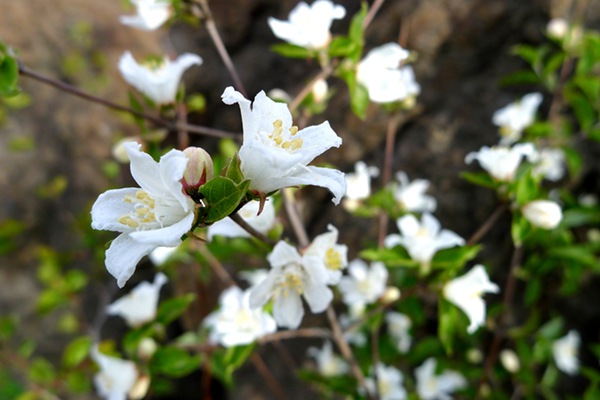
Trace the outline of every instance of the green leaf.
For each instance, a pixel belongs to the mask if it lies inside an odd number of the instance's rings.
[[[513,73],[507,75],[502,78],[500,82],[502,86],[518,85],[535,84],[539,84],[541,81],[538,75],[534,71],[528,70],[524,70],[520,71],[517,71]]]
[[[82,336],[75,339],[69,343],[64,352],[62,361],[64,366],[71,368],[75,367],[81,363],[85,359],[89,353],[92,344],[92,340],[87,336]]]
[[[88,276],[83,271],[77,270],[69,270],[65,275],[65,280],[66,284],[70,291],[77,292],[81,290],[86,287],[89,280]]]
[[[237,185],[231,178],[223,177],[215,177],[200,188],[199,191],[202,196],[207,208],[206,213],[203,217],[201,222],[208,224],[218,221],[228,216],[237,208],[241,201],[245,196],[251,181],[247,180]]]
[[[356,52],[359,47],[358,43],[347,37],[335,37],[331,42],[328,48],[328,54],[332,57],[344,57],[349,56]]]
[[[18,327],[18,321],[17,317],[12,315],[6,316],[0,316],[0,342],[10,339],[16,331]]]
[[[393,248],[367,249],[360,252],[360,257],[370,261],[380,261],[385,263],[389,267],[405,267],[414,268],[419,266],[418,262],[411,259],[406,250],[402,246],[397,246]]]
[[[464,267],[466,263],[475,258],[481,249],[481,245],[475,245],[473,246],[467,246],[450,248],[441,250],[436,253],[432,261],[432,268],[453,269],[460,269]]]
[[[245,179],[243,174],[241,170],[241,164],[237,151],[229,161],[228,165],[225,168],[225,176],[230,179],[235,183],[238,184],[242,183]]]
[[[460,311],[453,305],[442,297],[440,297],[438,303],[438,318],[439,322],[438,329],[438,336],[447,354],[452,354],[453,352],[455,338],[460,331],[461,330],[466,328],[463,322],[462,324],[459,315],[458,315]],[[464,316],[465,320],[466,316]]]
[[[167,300],[161,303],[158,309],[157,314],[156,321],[162,324],[167,325],[182,315],[190,304],[194,301],[195,297],[194,293],[188,293],[188,294],[170,299]]]
[[[240,368],[252,353],[254,349],[254,344],[243,346],[237,346],[228,348],[215,352],[211,358],[211,372],[224,383],[230,387],[233,383],[233,373]]]
[[[530,234],[532,230],[530,225],[527,220],[517,213],[516,212],[512,220],[511,231],[511,235],[513,242],[516,246],[521,246],[525,239]]]
[[[460,177],[473,184],[487,188],[496,190],[500,184],[500,183],[494,180],[488,173],[482,172],[473,173],[471,172],[461,172]]]
[[[18,88],[19,69],[17,61],[13,57],[6,55],[0,58],[0,96],[7,97],[11,97],[16,95],[20,92]]]
[[[582,130],[586,130],[590,128],[595,124],[596,120],[596,111],[585,96],[574,90],[569,90],[565,89],[565,93],[564,94],[567,101],[571,107]]]
[[[568,261],[580,263],[588,266],[598,268],[600,261],[595,254],[595,249],[584,245],[573,245],[573,246],[553,248],[550,248],[548,252],[548,256],[559,258]]]
[[[187,351],[174,347],[164,347],[158,349],[153,356],[150,362],[150,368],[154,371],[168,376],[177,378],[185,376],[197,369],[200,364],[200,358],[196,356],[190,355]]]
[[[364,120],[366,116],[366,111],[369,104],[369,97],[367,89],[362,85],[356,82],[353,87],[350,88],[351,104],[351,108],[355,115],[359,117],[362,120]]]
[[[90,393],[91,389],[91,382],[88,376],[82,371],[76,370],[69,372],[66,378],[66,382],[69,390],[77,394],[81,394]]]
[[[561,221],[561,225],[567,228],[583,226],[588,225],[600,225],[600,208],[574,208],[563,211],[563,217]]]
[[[32,381],[39,384],[50,384],[55,378],[55,367],[47,360],[43,358],[35,358],[31,364],[28,371],[28,378]]]
[[[313,58],[316,54],[315,52],[302,47],[286,43],[282,44],[278,44],[271,46],[271,50],[280,55],[285,57],[292,58]]]
[[[364,21],[367,15],[368,11],[368,5],[366,2],[362,2],[361,6],[361,10],[353,16],[350,26],[348,36],[350,40],[362,47],[364,40]]]
[[[42,314],[46,314],[52,311],[61,305],[68,304],[68,300],[67,296],[63,293],[57,290],[53,289],[48,289],[43,291],[39,297],[37,303],[37,311]]]

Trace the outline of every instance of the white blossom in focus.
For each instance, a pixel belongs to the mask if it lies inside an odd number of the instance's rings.
[[[445,298],[449,301],[453,303],[463,311],[469,319],[470,323],[467,329],[468,333],[472,334],[481,326],[485,323],[486,307],[485,302],[482,297],[484,293],[498,293],[500,289],[496,284],[490,281],[484,266],[480,265],[476,265],[467,273],[448,282],[444,285],[443,292]]]
[[[323,260],[317,257],[305,255],[301,257],[296,248],[280,240],[275,246],[267,258],[271,266],[269,273],[266,278],[250,289],[250,306],[254,308],[262,306],[272,299],[273,303],[273,314],[278,326],[293,329],[297,328],[301,323],[304,313],[301,297],[305,299],[313,313],[320,313],[328,307],[333,298],[333,293],[327,286],[328,275]]]
[[[352,211],[356,209],[362,200],[368,198],[371,194],[371,178],[378,176],[379,172],[378,167],[368,167],[362,160],[355,163],[355,172],[345,174],[345,178],[347,189],[344,198],[343,205],[347,210]]]
[[[431,213],[435,211],[437,204],[436,200],[431,196],[425,194],[431,184],[428,180],[418,179],[410,182],[406,173],[401,171],[396,174],[399,185],[394,187],[394,198],[400,205],[404,211],[411,212],[426,212]]]
[[[136,7],[136,14],[134,15],[120,16],[120,23],[142,30],[149,31],[155,30],[164,24],[168,20],[172,13],[171,2],[167,0],[130,0],[132,4]]]
[[[562,210],[559,204],[550,200],[535,200],[524,205],[521,209],[524,217],[534,226],[544,229],[553,229],[558,226],[562,219]]]
[[[496,111],[493,115],[492,120],[495,125],[500,127],[501,138],[500,145],[510,145],[521,139],[523,130],[530,126],[534,121],[537,110],[543,99],[541,93],[531,93],[522,97],[520,100],[510,104]]]
[[[337,244],[338,238],[338,231],[333,225],[329,224],[328,227],[329,232],[324,233],[315,237],[311,243],[302,253],[306,256],[313,256],[322,260],[325,266],[328,277],[326,283],[329,285],[337,285],[342,276],[342,270],[348,265],[347,254],[348,249],[346,245]]]
[[[122,317],[130,327],[136,327],[153,320],[156,316],[157,309],[160,291],[162,286],[167,282],[167,277],[162,273],[158,273],[155,278],[153,283],[145,282],[140,283],[128,294],[118,299],[108,306],[107,311],[108,315],[116,315]]]
[[[546,179],[555,182],[561,180],[565,173],[565,153],[560,149],[546,148],[539,150],[537,158],[534,161],[535,165],[532,172],[537,176],[542,176]]]
[[[109,190],[99,196],[92,208],[92,229],[116,231],[122,233],[111,244],[106,253],[105,263],[108,270],[117,280],[118,287],[122,287],[135,271],[136,266],[140,259],[159,246],[175,247],[181,243],[181,237],[189,231],[195,218],[194,201],[183,193],[181,180],[188,162],[186,156],[180,150],[172,150],[163,156],[158,163],[149,155],[140,151],[140,144],[128,142],[125,146],[130,159],[131,174],[141,188],[128,188]]]
[[[478,160],[482,168],[486,170],[493,178],[499,181],[507,182],[512,181],[517,170],[524,156],[530,161],[536,160],[538,156],[537,151],[532,143],[523,143],[517,144],[512,147],[502,146],[496,146],[491,148],[487,146],[483,146],[478,152],[471,152],[465,157],[465,161],[468,165],[474,160]]]
[[[420,93],[420,87],[416,81],[412,67],[407,65],[401,67],[401,63],[409,57],[409,52],[395,43],[388,43],[371,50],[363,60],[358,63],[356,80],[367,89],[369,97],[373,102],[380,103],[387,103],[404,100],[416,96]]]
[[[387,236],[384,243],[386,247],[391,248],[397,245],[401,245],[405,247],[411,258],[426,267],[429,266],[436,252],[439,250],[456,246],[461,246],[465,244],[465,240],[450,230],[442,229],[439,222],[435,217],[428,213],[424,213],[420,221],[413,215],[405,215],[397,220],[397,224],[400,234],[392,234]]]
[[[417,382],[417,393],[422,400],[452,400],[450,393],[463,388],[467,387],[467,381],[460,373],[453,371],[445,371],[439,375],[435,375],[436,366],[437,362],[435,358],[428,358],[424,363],[415,370],[415,374]]]
[[[379,362],[376,366],[374,373],[376,374],[377,379],[370,377],[365,378],[365,385],[367,389],[372,394],[376,393],[379,400],[403,400],[407,398],[407,393],[403,385],[403,376],[400,370],[391,366],[387,366]]]
[[[98,393],[101,397],[107,400],[127,400],[129,392],[133,389],[138,379],[139,373],[135,364],[131,361],[105,355],[99,352],[97,344],[92,347],[90,355],[100,369],[93,379]]]
[[[298,126],[292,126],[292,117],[287,105],[275,102],[267,97],[263,91],[257,93],[253,104],[232,88],[228,86],[221,97],[226,104],[238,103],[242,114],[243,134],[243,143],[239,152],[242,173],[246,179],[250,179],[250,189],[262,195],[287,187],[301,185],[313,185],[327,188],[334,194],[333,203],[338,204],[346,190],[344,174],[338,170],[308,165],[313,159],[332,147],[339,147],[343,141],[331,128],[328,122],[298,130]]]
[[[331,342],[326,341],[321,349],[314,347],[308,347],[308,355],[314,357],[317,365],[317,369],[320,374],[325,377],[332,377],[347,374],[349,367],[345,360],[334,354]]]
[[[118,64],[119,70],[125,81],[159,105],[164,104],[173,103],[175,100],[179,83],[184,72],[193,65],[200,65],[203,61],[198,55],[187,53],[180,55],[175,61],[171,61],[166,57],[159,63],[150,66],[137,63],[131,53],[127,51],[121,57]]]
[[[316,0],[312,5],[302,2],[298,3],[296,7],[289,14],[288,21],[279,20],[272,17],[268,19],[268,23],[275,36],[291,44],[313,50],[316,49],[321,49],[327,46],[331,39],[330,27],[334,19],[342,19],[346,13],[345,8],[328,0]]]
[[[570,375],[576,375],[579,369],[579,361],[578,356],[581,339],[579,333],[574,330],[570,330],[567,335],[555,341],[552,346],[553,357],[558,368],[562,371]]]
[[[267,334],[275,332],[277,328],[275,321],[271,316],[260,308],[251,308],[249,300],[250,294],[249,290],[243,291],[238,287],[233,286],[223,291],[219,300],[220,308],[205,318],[204,323],[210,330],[210,340],[214,343],[218,343],[226,347],[248,344]]]
[[[252,200],[245,205],[238,211],[239,216],[253,228],[257,231],[263,234],[267,234],[274,226],[276,220],[275,209],[272,201],[265,201],[262,212],[258,214],[261,202]],[[246,238],[252,236],[246,230],[241,227],[230,218],[228,217],[216,222],[208,227],[207,232],[208,239],[210,242],[215,235],[233,238],[238,237]]]
[[[387,324],[388,332],[392,340],[396,345],[399,352],[405,353],[409,350],[412,340],[410,333],[410,329],[412,326],[412,322],[407,315],[397,312],[387,312],[385,317]]]
[[[349,275],[341,277],[338,287],[342,295],[345,304],[363,306],[373,303],[379,299],[385,292],[388,275],[387,267],[381,262],[374,262],[369,265],[361,259],[351,261],[348,267],[348,271]]]

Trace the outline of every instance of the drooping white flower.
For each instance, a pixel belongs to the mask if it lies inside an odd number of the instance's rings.
[[[387,269],[383,263],[379,262],[374,262],[369,265],[362,260],[357,259],[350,262],[348,269],[349,275],[341,278],[338,287],[342,295],[345,304],[350,305],[364,306],[373,303],[379,299],[385,292],[388,275]]]
[[[517,144],[512,147],[502,146],[496,146],[491,148],[487,146],[483,146],[478,152],[471,152],[465,157],[465,161],[468,165],[474,160],[478,160],[482,168],[486,170],[494,179],[505,182],[512,181],[523,157],[525,157],[530,161],[534,161],[537,156],[537,151],[532,143]]]
[[[328,0],[317,0],[310,6],[304,2],[300,2],[289,14],[288,21],[284,21],[273,18],[268,18],[268,23],[275,36],[291,44],[309,49],[321,49],[325,47],[329,44],[331,38],[330,29],[333,20],[343,18],[346,12],[343,6],[337,5]]]
[[[315,237],[311,244],[303,251],[303,255],[316,257],[322,260],[326,268],[327,276],[326,284],[330,285],[335,285],[340,281],[342,274],[342,270],[348,265],[347,254],[348,249],[346,245],[337,244],[338,238],[338,231],[333,225],[329,224],[328,227],[329,232],[324,233]]]
[[[552,148],[543,148],[538,153],[538,157],[534,160],[535,164],[532,173],[538,176],[542,176],[546,179],[555,182],[561,180],[565,173],[565,153],[559,148],[554,149]]]
[[[370,377],[365,378],[365,385],[371,394],[377,393],[377,398],[381,400],[403,400],[407,398],[407,394],[403,384],[403,375],[399,370],[391,366],[387,366],[381,363],[378,363],[375,368],[375,372],[377,379]]]
[[[387,236],[384,243],[386,247],[391,248],[397,245],[401,245],[406,248],[411,258],[424,266],[429,266],[436,252],[439,250],[456,246],[461,246],[465,244],[465,240],[450,230],[442,229],[439,222],[435,217],[428,213],[424,213],[420,221],[413,215],[405,215],[397,220],[397,224],[400,234],[392,234]]]
[[[169,18],[172,11],[171,6],[171,2],[167,0],[131,0],[131,2],[136,8],[136,15],[120,16],[120,22],[125,25],[147,31],[151,31],[156,29],[163,25]]]
[[[317,369],[320,374],[325,377],[330,377],[342,375],[347,373],[349,369],[348,364],[340,357],[334,354],[331,342],[326,341],[321,349],[314,347],[308,347],[308,354],[313,357],[314,357],[317,365]]]
[[[210,330],[210,340],[215,343],[218,343],[226,347],[248,344],[267,334],[275,332],[277,328],[275,321],[271,316],[260,308],[251,308],[249,300],[250,294],[249,290],[243,291],[238,287],[230,287],[222,292],[219,300],[220,308],[205,318],[204,323]]]
[[[562,219],[562,210],[559,204],[550,200],[535,200],[524,205],[521,209],[524,217],[533,225],[545,229],[553,229],[559,224]]]
[[[163,285],[167,282],[167,277],[162,273],[158,273],[155,278],[153,283],[143,282],[139,284],[128,294],[120,298],[108,306],[107,311],[108,315],[118,315],[125,319],[128,325],[132,327],[136,327],[153,320],[156,316],[160,290]]]
[[[99,352],[98,346],[93,346],[90,355],[100,369],[98,373],[94,376],[94,384],[99,395],[106,400],[127,400],[129,392],[133,389],[138,379],[139,373],[135,364],[131,361],[105,355]]]
[[[431,184],[428,180],[418,179],[410,182],[406,173],[401,171],[396,174],[399,185],[394,187],[394,198],[400,205],[404,211],[411,212],[426,212],[431,213],[435,211],[437,204],[436,199],[431,196],[425,194]]]
[[[468,333],[472,334],[481,326],[485,323],[486,307],[485,302],[482,297],[484,293],[498,293],[500,289],[496,284],[490,281],[484,266],[480,265],[476,265],[467,273],[448,282],[444,285],[443,292],[445,298],[449,301],[453,303],[463,311],[469,319],[470,323],[467,329]]]
[[[253,228],[263,234],[267,234],[273,227],[275,223],[275,209],[272,201],[268,201],[264,202],[263,210],[259,215],[260,201],[250,201],[239,210],[238,213],[242,219],[246,222]],[[207,234],[209,242],[215,236],[221,236],[233,238],[238,237],[246,238],[252,236],[246,230],[242,228],[230,218],[228,217],[209,226],[207,230]]]
[[[378,168],[374,167],[368,167],[362,160],[355,163],[355,172],[345,174],[345,178],[347,189],[344,198],[343,205],[347,210],[352,211],[356,209],[360,203],[361,200],[368,198],[371,194],[371,178],[378,176],[379,172]]]
[[[367,90],[371,101],[378,103],[388,103],[403,100],[420,94],[420,87],[416,81],[412,67],[406,65],[400,67],[401,63],[409,57],[409,52],[396,43],[388,43],[371,50],[363,60],[358,63],[356,76],[357,82],[364,86]]]
[[[117,284],[122,287],[135,271],[136,266],[140,259],[159,246],[177,247],[181,242],[181,237],[190,230],[195,217],[193,200],[183,194],[181,181],[188,161],[182,151],[172,150],[162,157],[158,163],[149,155],[140,151],[140,145],[136,143],[129,143],[125,145],[131,162],[130,166],[132,175],[141,188],[126,188],[107,191],[99,196],[92,208],[92,229],[117,231],[122,233],[111,244],[106,253],[105,263],[108,270],[117,280]]]
[[[385,316],[388,328],[388,332],[394,342],[395,342],[398,349],[401,353],[406,353],[410,347],[412,339],[410,333],[410,329],[412,326],[412,322],[407,315],[397,312],[388,312]]]
[[[435,358],[428,358],[424,363],[415,370],[415,374],[417,382],[417,392],[422,400],[452,400],[450,393],[463,388],[467,386],[467,381],[460,373],[453,371],[445,371],[439,375],[435,375],[436,366],[437,362]]]
[[[567,335],[555,341],[552,346],[553,357],[558,368],[562,371],[570,375],[576,375],[579,369],[579,361],[578,356],[581,339],[579,333],[574,330],[570,330]]]
[[[126,51],[120,59],[118,66],[119,70],[126,82],[130,84],[157,104],[167,104],[175,101],[178,86],[184,71],[193,65],[199,65],[203,62],[199,56],[189,53],[182,54],[174,62],[165,57],[160,64],[150,66],[138,64],[130,52]]]
[[[313,313],[318,313],[324,311],[333,299],[333,294],[326,284],[328,277],[325,265],[320,258],[307,255],[301,256],[295,248],[285,242],[279,241],[267,258],[271,266],[268,276],[250,290],[250,307],[259,307],[273,299],[273,314],[278,326],[294,329],[300,325],[304,312],[301,297],[305,299]]]
[[[328,122],[298,130],[297,126],[292,126],[292,116],[286,104],[275,102],[268,98],[263,91],[257,94],[253,104],[232,88],[228,86],[221,97],[226,104],[238,103],[241,109],[243,128],[243,143],[239,152],[241,168],[245,178],[250,179],[250,189],[262,195],[287,187],[301,185],[313,185],[327,188],[334,194],[333,203],[338,204],[346,190],[346,186],[343,173],[334,169],[311,166],[307,166],[313,159],[332,147],[339,147],[343,141],[331,128]]]
[[[511,103],[504,107],[496,111],[493,115],[492,120],[495,125],[500,127],[500,134],[501,136],[500,145],[510,145],[520,140],[523,130],[530,126],[534,121],[537,110],[543,99],[541,93],[531,93],[524,96],[518,101]]]

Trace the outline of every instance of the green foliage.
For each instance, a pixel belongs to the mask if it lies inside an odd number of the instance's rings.
[[[20,93],[18,86],[19,74],[19,67],[17,61],[12,54],[12,50],[0,41],[0,97],[10,97],[15,96]]]
[[[182,315],[190,304],[194,301],[195,295],[191,293],[185,295],[166,300],[162,302],[159,306],[157,313],[156,321],[166,326],[167,325],[174,321]]]
[[[62,362],[64,366],[68,368],[72,368],[77,366],[86,359],[89,353],[92,346],[92,340],[87,336],[81,336],[71,341],[64,351],[63,356]]]
[[[299,46],[286,43],[282,43],[271,46],[271,50],[280,55],[285,57],[292,58],[299,58],[303,59],[316,57],[317,53],[316,52]]]
[[[228,386],[233,385],[233,373],[243,365],[253,352],[255,346],[252,344],[248,345],[220,349],[213,353],[210,359],[211,365],[211,370],[215,377]]]
[[[149,366],[152,372],[175,378],[182,377],[188,375],[199,367],[200,363],[200,358],[184,350],[170,346],[165,346],[157,350],[150,361]]]

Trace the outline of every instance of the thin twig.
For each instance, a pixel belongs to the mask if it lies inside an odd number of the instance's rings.
[[[206,260],[208,264],[211,268],[215,274],[220,279],[224,286],[235,286],[236,284],[235,280],[231,276],[221,263],[210,251],[203,242],[198,248],[198,249],[201,254]]]
[[[270,334],[265,335],[258,339],[258,343],[262,344],[274,341],[278,341],[282,340],[304,338],[308,339],[317,338],[331,338],[331,331],[321,328],[304,328],[302,329],[281,331]]]
[[[297,108],[305,97],[311,92],[316,82],[322,79],[325,79],[330,76],[333,71],[335,67],[335,63],[328,66],[323,69],[312,78],[292,100],[289,105],[290,112],[292,112],[297,109]]]
[[[236,212],[228,216],[233,220],[233,221],[250,234],[258,239],[263,242],[273,247],[276,243],[265,235],[255,229],[250,225]]]
[[[467,240],[466,244],[469,246],[479,242],[489,231],[497,221],[502,214],[508,207],[508,203],[501,203],[494,211],[472,236]]]
[[[251,357],[251,361],[269,388],[278,399],[287,399],[288,397],[283,389],[277,380],[273,376],[264,362],[262,358],[258,353],[253,353]]]
[[[295,205],[294,195],[290,188],[284,188],[282,197],[285,209],[289,220],[295,233],[301,247],[304,247],[308,246],[310,242],[307,234]]]
[[[386,0],[375,0],[371,6],[363,22],[363,29],[367,30],[367,28],[373,20],[378,11],[384,2]]]

